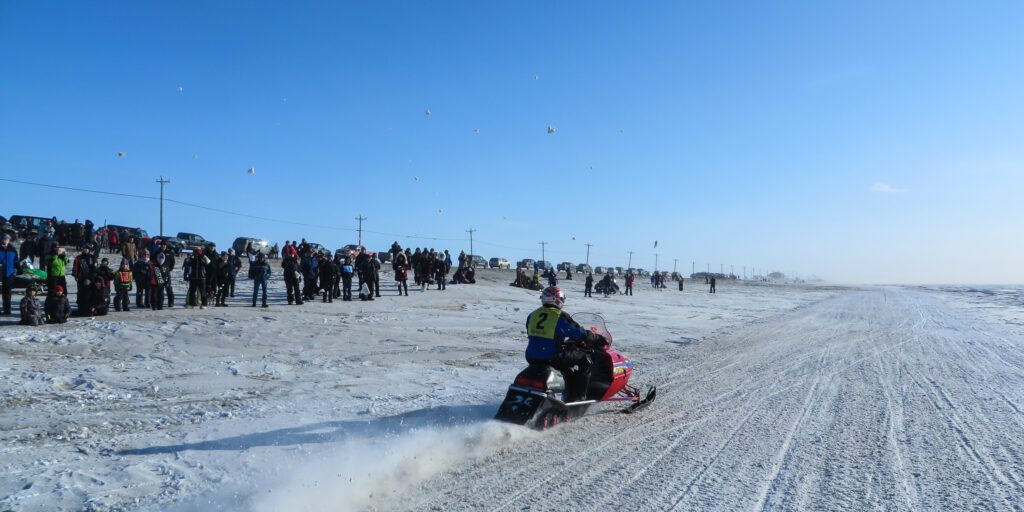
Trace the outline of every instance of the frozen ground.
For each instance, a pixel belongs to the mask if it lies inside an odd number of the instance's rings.
[[[524,318],[536,304],[536,293],[504,286],[512,274],[489,270],[479,284],[374,301],[247,309],[241,296],[230,308],[124,313],[41,328],[0,325],[0,510],[609,510],[801,509],[806,510],[1021,510],[1024,483],[1024,290],[1017,288],[834,288],[722,284],[715,296],[692,284],[684,293],[639,287],[635,297],[582,298],[580,281],[570,282],[568,310],[604,314],[619,348],[637,363],[636,382],[659,385],[658,401],[632,417],[599,407],[580,421],[540,434],[488,421],[522,362]]]

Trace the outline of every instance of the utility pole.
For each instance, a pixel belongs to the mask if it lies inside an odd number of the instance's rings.
[[[474,255],[473,248],[473,235],[476,230],[472,228],[465,231],[468,232],[470,236],[470,240],[471,250],[470,255]]]
[[[695,274],[695,261],[691,261],[691,275]]]
[[[164,185],[170,183],[170,179],[165,179],[161,176],[157,181],[160,185],[160,236],[163,237],[163,204],[164,200],[163,195],[164,189]]]
[[[629,268],[631,268],[631,260],[632,256],[634,253],[634,251],[628,251],[629,257],[629,258],[627,266],[627,270]]]
[[[538,243],[542,246],[542,261],[546,261],[545,256],[545,247],[547,243],[548,242],[542,241]]]
[[[658,270],[658,260],[659,254],[657,253],[655,253],[655,259],[656,257],[655,266],[655,272],[659,271]]]
[[[368,219],[360,214],[356,219],[359,223],[358,232],[358,239],[357,244],[362,246],[361,242],[362,222]]]
[[[707,273],[710,274],[710,263],[707,263]]]
[[[594,244],[588,243],[586,243],[587,251],[586,260],[585,264],[589,266],[589,257],[590,247]]]
[[[724,275],[724,264],[720,264],[720,274]]]
[[[678,258],[674,259],[673,258],[674,263],[673,268],[673,274],[675,274],[677,269],[676,270],[678,259]]]

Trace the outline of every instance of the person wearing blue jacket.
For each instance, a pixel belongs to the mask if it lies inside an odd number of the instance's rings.
[[[317,257],[308,249],[303,252],[300,268],[304,278],[303,295],[303,299],[307,301],[313,300],[316,293],[319,264]]]
[[[270,265],[266,262],[266,258],[264,254],[260,253],[257,257],[252,269],[252,273],[254,285],[252,300],[252,307],[256,307],[258,291],[262,288],[262,308],[268,308],[267,297],[267,286],[271,273]]]
[[[4,315],[10,315],[12,311],[12,288],[18,262],[18,254],[11,244],[11,236],[5,232],[0,239],[0,289],[2,289],[2,311]]]
[[[530,364],[548,365],[560,371],[565,378],[566,384],[567,401],[572,402],[585,399],[590,380],[592,361],[588,353],[581,348],[577,342],[582,342],[590,346],[607,344],[603,337],[583,328],[561,309],[565,301],[565,294],[556,286],[549,286],[541,294],[542,306],[530,314],[526,323],[529,342],[525,356]]]

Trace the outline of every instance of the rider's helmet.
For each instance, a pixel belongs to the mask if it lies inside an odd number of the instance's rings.
[[[566,298],[563,292],[556,286],[549,286],[543,290],[541,297],[541,301],[544,306],[552,306],[561,309],[565,302]]]

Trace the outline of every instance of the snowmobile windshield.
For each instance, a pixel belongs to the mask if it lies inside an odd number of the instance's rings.
[[[610,345],[612,342],[612,336],[606,326],[604,319],[600,315],[591,313],[576,313],[571,317],[584,328],[602,336]]]

